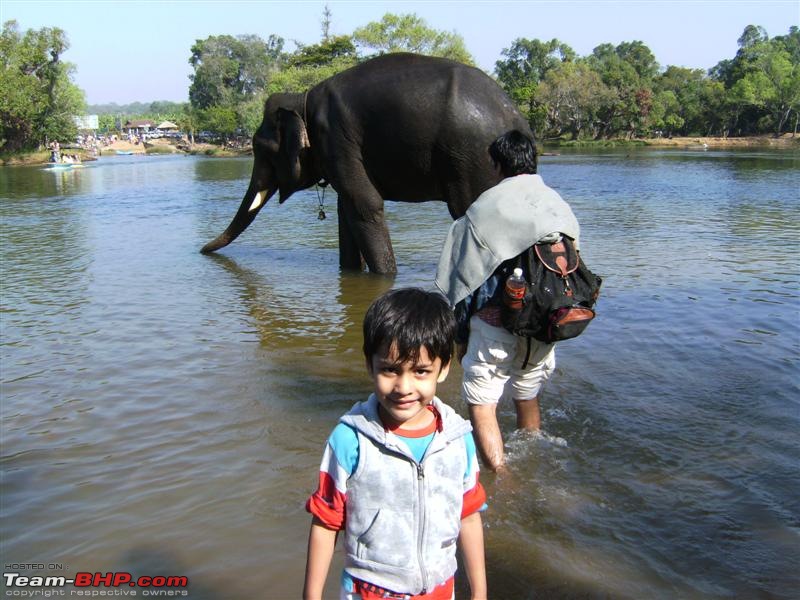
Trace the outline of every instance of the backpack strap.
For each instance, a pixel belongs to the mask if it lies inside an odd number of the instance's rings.
[[[556,273],[563,278],[577,270],[579,265],[578,254],[571,239],[566,236],[562,236],[561,242],[536,244],[534,246],[536,254],[541,262],[547,269]]]
[[[526,280],[531,285],[535,267],[534,266],[534,261],[536,260],[535,251],[535,246],[532,246],[518,256],[518,263],[519,267],[523,268],[523,273]],[[528,366],[531,353],[531,348],[532,344],[531,340],[531,336],[526,336],[526,354],[521,368],[524,369]]]
[[[527,346],[525,360],[524,360],[521,368],[524,369],[527,367],[530,358],[531,350],[531,337],[527,335],[526,340]]]

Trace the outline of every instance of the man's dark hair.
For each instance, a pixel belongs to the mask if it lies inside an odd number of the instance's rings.
[[[377,298],[369,308],[365,316],[363,326],[364,339],[363,350],[369,364],[375,354],[386,351],[395,346],[400,364],[410,361],[415,362],[419,357],[420,348],[425,348],[431,360],[440,358],[443,365],[449,364],[452,356],[456,325],[453,312],[445,298],[439,293],[426,291],[418,288],[405,288],[392,290]]]
[[[489,152],[494,164],[499,166],[504,177],[510,177],[522,174],[537,174],[537,149],[533,139],[518,130],[511,130],[497,138],[489,147]]]

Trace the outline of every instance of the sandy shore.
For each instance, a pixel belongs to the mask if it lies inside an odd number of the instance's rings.
[[[109,145],[101,147],[101,154],[113,154],[118,151],[123,152],[131,152],[135,154],[146,154],[146,149],[142,143],[136,144],[131,143],[126,140],[118,140]]]
[[[648,145],[652,146],[685,147],[733,148],[742,147],[769,147],[780,149],[800,148],[800,135],[796,136],[785,134],[779,138],[772,136],[730,137],[684,137],[662,138],[650,138],[642,140]]]

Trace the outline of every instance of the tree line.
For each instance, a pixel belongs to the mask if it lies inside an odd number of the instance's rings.
[[[793,25],[787,34],[771,38],[761,26],[748,25],[738,40],[738,53],[705,71],[669,65],[662,69],[650,49],[641,41],[599,45],[587,56],[579,56],[565,41],[515,38],[496,63],[493,75],[522,111],[539,140],[596,140],[664,136],[715,136],[796,133],[800,119],[800,30]],[[124,107],[94,107],[100,115],[100,130],[114,131],[128,118],[171,119],[187,132],[209,132],[224,139],[252,136],[261,119],[264,100],[273,92],[300,92],[339,72],[379,54],[402,51],[445,57],[471,65],[475,64],[460,34],[435,30],[415,14],[388,14],[346,35],[330,35],[331,14],[326,6],[322,21],[321,41],[286,52],[284,39],[274,33],[265,40],[257,35],[218,35],[194,42],[188,59],[192,69],[188,103],[157,102]],[[4,152],[33,148],[54,139],[70,140],[78,133],[72,116],[84,113],[86,106],[83,92],[70,80],[76,67],[59,59],[69,46],[65,32],[55,27],[21,33],[15,20],[4,23],[0,44],[0,148]]]

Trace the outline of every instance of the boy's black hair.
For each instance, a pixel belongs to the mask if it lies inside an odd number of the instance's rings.
[[[518,130],[511,130],[497,138],[489,147],[489,153],[496,166],[500,166],[502,174],[507,178],[521,174],[537,174],[537,149],[533,139]]]
[[[456,324],[453,312],[445,298],[439,293],[426,291],[419,288],[404,288],[391,290],[377,298],[368,309],[364,318],[363,329],[364,338],[363,349],[367,362],[371,364],[372,357],[380,352],[385,352],[394,345],[396,349],[399,363],[410,361],[415,362],[419,357],[420,348],[424,347],[432,361],[440,357],[443,366],[449,363],[452,356]]]

